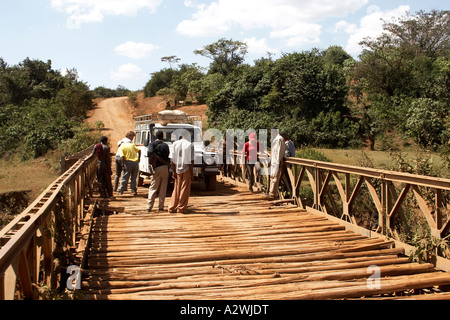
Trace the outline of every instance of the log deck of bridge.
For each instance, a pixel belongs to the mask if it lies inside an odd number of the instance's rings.
[[[190,212],[183,214],[170,214],[166,212],[146,212],[147,186],[140,188],[136,197],[126,193],[105,205],[107,210],[93,219],[90,249],[87,266],[84,271],[83,288],[87,299],[155,300],[227,300],[248,299],[269,300],[292,299],[324,299],[417,297],[417,292],[429,292],[425,297],[449,299],[448,294],[440,289],[450,284],[450,274],[436,270],[431,264],[411,263],[400,248],[395,248],[392,242],[374,238],[368,238],[347,230],[340,225],[325,218],[290,205],[271,202],[258,193],[251,194],[244,188],[226,183],[218,183],[216,192],[202,191],[203,186],[194,183],[190,203]],[[377,279],[377,269],[381,278]],[[168,195],[166,208],[170,200]]]

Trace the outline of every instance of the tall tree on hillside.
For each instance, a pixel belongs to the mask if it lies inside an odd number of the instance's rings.
[[[373,148],[376,134],[389,130],[407,134],[419,131],[406,128],[410,114],[419,114],[416,109],[431,104],[413,103],[418,99],[426,99],[448,101],[448,81],[449,69],[442,66],[448,65],[449,54],[450,20],[449,11],[433,11],[428,13],[421,11],[415,15],[407,14],[403,17],[384,23],[384,33],[375,39],[368,38],[361,42],[365,48],[353,72],[352,83],[353,92],[358,92],[357,98],[360,103],[355,109],[365,122],[366,132]],[[438,139],[435,137],[426,142],[423,137],[430,137],[438,133],[434,131],[420,138],[414,137],[424,146],[435,144]],[[449,112],[447,107],[446,113],[442,115],[440,120],[445,119]]]
[[[172,64],[174,64],[178,63],[181,59],[179,58],[175,55],[171,56],[162,57],[161,60],[163,62],[168,62],[171,69],[172,69]]]
[[[247,46],[244,42],[229,40],[223,38],[212,44],[210,44],[199,50],[195,50],[193,54],[204,56],[214,61],[211,63],[209,73],[220,73],[226,76],[231,73],[231,72],[237,65],[242,64],[244,60],[247,53]]]
[[[430,12],[419,11],[414,15],[407,13],[405,17],[397,18],[390,22],[385,22],[384,29],[388,32],[383,35],[398,47],[411,50],[415,55],[422,54],[431,57],[446,54],[450,48],[450,32],[450,11],[442,11],[434,10]]]

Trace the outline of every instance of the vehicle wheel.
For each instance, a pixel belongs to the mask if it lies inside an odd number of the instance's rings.
[[[205,176],[205,182],[206,190],[209,191],[215,191],[216,189],[217,180],[216,179],[216,175],[208,175],[210,176]]]

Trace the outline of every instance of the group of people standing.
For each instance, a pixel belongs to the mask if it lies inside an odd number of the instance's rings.
[[[128,132],[125,138],[118,142],[118,151],[115,157],[115,163],[116,173],[114,181],[114,189],[111,180],[112,171],[111,166],[111,151],[108,142],[108,138],[104,136],[100,138],[100,142],[94,146],[93,154],[97,154],[97,177],[100,196],[103,198],[114,198],[113,191],[118,192],[119,195],[123,194],[127,189],[128,182],[130,182],[130,188],[133,195],[137,195],[137,177],[139,170],[139,163],[141,152],[132,142],[136,133],[132,132]]]
[[[285,158],[291,157],[295,157],[296,150],[293,141],[289,139],[286,133],[280,132],[275,138],[272,144],[271,152],[266,152],[271,156],[270,177],[271,182],[269,192],[268,194],[269,198],[276,198],[278,194],[279,183],[285,169],[284,162]],[[245,168],[245,172],[248,183],[249,192],[253,192],[253,186],[254,188],[256,178],[255,173],[260,173],[262,168],[259,155],[266,154],[263,146],[258,143],[256,133],[250,133],[248,141],[243,146],[241,154],[241,163]],[[222,168],[222,172],[224,177],[230,176],[230,167],[234,160],[233,153],[227,152],[227,148],[232,147],[234,151],[240,149],[234,140],[229,146],[228,144],[226,135],[219,144],[219,152],[222,156],[223,165]],[[272,128],[273,130],[277,130],[276,128]]]
[[[194,145],[184,136],[180,136],[178,140],[173,143],[173,151],[170,155],[170,149],[163,139],[163,132],[159,131],[155,134],[155,141],[150,144],[148,148],[148,153],[149,163],[153,168],[153,172],[149,189],[147,205],[147,211],[151,213],[157,194],[159,193],[158,211],[164,211],[164,205],[167,189],[169,177],[169,166],[172,170],[172,177],[174,181],[174,187],[170,203],[168,209],[168,213],[184,213],[187,211],[191,188],[191,183],[194,177],[193,171],[194,155]]]
[[[159,131],[155,134],[155,141],[151,143],[148,147],[147,155],[153,172],[149,189],[147,204],[147,211],[151,213],[158,193],[159,195],[158,211],[164,211],[164,205],[167,192],[169,177],[169,167],[172,167],[172,176],[174,180],[174,188],[170,204],[168,210],[171,213],[185,213],[187,209],[190,195],[191,185],[193,179],[194,145],[185,137],[181,136],[178,140],[173,143],[173,154],[170,156],[170,149],[163,139],[163,132]],[[117,192],[118,195],[122,195],[127,189],[129,183],[132,195],[137,195],[137,182],[139,171],[139,164],[141,156],[141,151],[133,142],[135,135],[133,131],[126,133],[126,137],[118,142],[118,150],[115,157],[115,164],[116,172],[114,180],[114,189],[111,180],[112,171],[111,168],[111,153],[110,148],[107,143],[108,139],[104,136],[94,147],[93,153],[98,156],[97,175],[100,196],[104,198],[114,198],[113,191]]]
[[[155,141],[148,146],[147,153],[149,164],[153,170],[147,201],[147,213],[152,211],[157,195],[159,195],[158,211],[164,211],[164,205],[168,186],[170,167],[172,171],[172,177],[174,181],[174,188],[168,209],[169,213],[186,213],[191,189],[191,184],[194,178],[193,167],[195,151],[193,143],[185,137],[181,136],[173,144],[172,155],[168,146],[164,141],[162,131],[156,131],[155,136]],[[111,181],[112,176],[110,149],[107,137],[102,137],[99,143],[94,146],[93,153],[97,154],[98,159],[97,174],[100,195],[104,198],[114,198],[113,191],[121,195],[126,191],[129,183],[132,195],[137,195],[137,182],[139,171],[139,164],[141,156],[141,150],[132,142],[136,134],[131,131],[126,134],[126,137],[118,142],[118,150],[115,157],[115,165],[116,171],[113,188]],[[271,157],[269,197],[275,199],[278,195],[279,184],[284,169],[283,165],[285,157],[295,157],[295,147],[284,132],[278,134],[272,143]],[[266,153],[259,144],[255,133],[251,133],[242,150],[243,163],[245,163],[249,189],[252,193],[255,180],[254,172],[260,172],[259,154]],[[226,175],[228,162],[224,162],[224,175]]]
[[[279,184],[284,170],[284,159],[288,157],[295,157],[295,145],[288,137],[286,133],[280,132],[273,141],[270,154],[270,186],[268,194],[270,199],[275,199],[278,195]],[[253,186],[255,182],[255,168],[257,173],[261,171],[261,166],[258,155],[266,153],[264,149],[259,143],[255,133],[251,133],[249,136],[249,141],[245,143],[242,152],[242,163],[245,163],[246,169],[246,173],[250,192],[253,192]]]

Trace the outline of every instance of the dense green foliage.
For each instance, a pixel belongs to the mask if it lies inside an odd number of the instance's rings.
[[[37,157],[41,156],[49,150],[56,149],[62,141],[73,138],[81,122],[85,117],[86,113],[93,105],[93,95],[86,84],[77,80],[77,75],[74,69],[64,75],[52,69],[50,61],[45,62],[37,60],[26,59],[18,65],[8,66],[4,60],[0,58],[0,156],[9,152],[20,152],[24,158]]]
[[[449,101],[450,75],[449,44],[450,16],[448,11],[433,11],[428,13],[420,11],[414,15],[409,14],[396,20],[384,23],[384,33],[375,39],[368,38],[361,42],[365,49],[356,61],[340,47],[332,46],[325,50],[314,49],[302,52],[286,53],[276,60],[264,58],[255,61],[253,66],[243,63],[247,49],[247,44],[237,41],[221,39],[193,53],[212,59],[209,70],[202,70],[195,65],[182,65],[177,69],[172,69],[172,63],[177,63],[180,59],[171,59],[171,68],[154,73],[145,90],[146,97],[164,95],[179,100],[194,100],[208,104],[209,126],[223,130],[229,128],[252,129],[268,129],[274,126],[288,133],[296,145],[309,145],[319,147],[357,147],[365,143],[373,149],[376,141],[384,139],[387,134],[399,141],[415,142],[422,147],[437,150],[445,150],[450,140]]]
[[[351,73],[352,77],[352,92],[358,98],[354,113],[360,116],[364,125],[364,132],[367,138],[374,141],[376,137],[388,132],[392,132],[412,138],[417,143],[423,147],[437,149],[450,142],[450,124],[449,120],[450,110],[449,100],[450,76],[450,57],[449,44],[450,16],[449,11],[434,11],[427,13],[421,11],[414,16],[410,15],[392,22],[385,23],[384,28],[385,32],[376,39],[367,39],[361,43],[366,47],[360,57],[361,61],[355,65]]]
[[[116,89],[112,89],[101,86],[94,89],[93,92],[95,98],[106,98],[121,97],[129,95],[131,91],[122,86],[118,86]]]
[[[350,121],[344,116],[350,114],[346,104],[348,90],[345,78],[340,66],[326,62],[324,52],[316,50],[309,52],[287,54],[275,62],[263,58],[257,61],[253,67],[242,65],[236,68],[233,74],[228,77],[225,86],[209,100],[209,116],[210,124],[221,129],[229,128],[256,129],[270,128],[274,126],[285,132],[298,144],[347,147],[357,137],[359,128],[357,123]]]

